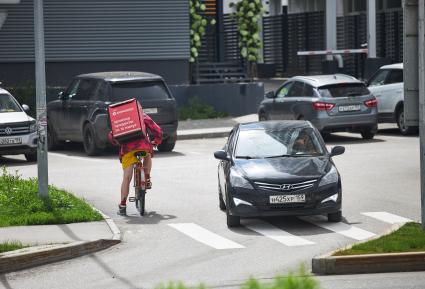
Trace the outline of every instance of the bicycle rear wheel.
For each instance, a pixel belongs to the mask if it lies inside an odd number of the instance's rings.
[[[145,199],[146,191],[142,189],[140,189],[139,194],[139,200],[138,209],[141,216],[143,216],[145,212]]]

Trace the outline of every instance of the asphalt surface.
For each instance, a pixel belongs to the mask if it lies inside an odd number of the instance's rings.
[[[337,134],[326,140],[329,147],[336,145],[346,145],[346,154],[334,158],[342,177],[344,221],[330,227],[325,218],[318,216],[310,218],[271,218],[255,220],[243,220],[241,228],[230,230],[225,225],[225,214],[218,209],[216,170],[217,163],[212,154],[224,144],[225,138],[179,141],[173,153],[157,153],[154,159],[153,188],[147,195],[147,216],[142,218],[138,216],[134,207],[130,204],[128,217],[116,216],[116,207],[119,197],[121,170],[114,151],[95,158],[86,158],[79,145],[68,145],[65,150],[49,154],[49,182],[59,187],[65,188],[86,199],[114,219],[123,233],[123,243],[105,251],[76,259],[0,276],[0,288],[153,288],[160,283],[171,281],[183,281],[191,286],[203,282],[210,287],[235,288],[251,275],[266,281],[278,274],[284,274],[304,263],[309,267],[312,257],[385,231],[390,227],[392,218],[401,217],[416,220],[420,219],[419,163],[419,137],[401,137],[395,129],[381,130],[373,141],[364,141],[356,134]],[[323,288],[422,288],[425,283],[425,272],[411,273],[374,274],[341,276],[318,276]],[[35,164],[29,165],[19,156],[0,159],[12,171],[17,169],[25,177],[35,177],[37,172]],[[299,242],[291,243],[294,238]]]

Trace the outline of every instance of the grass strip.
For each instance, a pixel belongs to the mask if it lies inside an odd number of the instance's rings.
[[[12,251],[20,249],[27,247],[27,246],[22,245],[20,242],[16,241],[6,241],[8,242],[0,243],[0,254],[6,252]]]
[[[38,184],[37,179],[31,179],[27,180],[21,179],[17,172],[13,175],[9,173],[3,167],[3,172],[0,178],[0,227],[30,225],[61,224],[80,222],[98,221],[104,218],[88,204],[84,201],[63,190],[58,189],[53,186],[49,186],[49,196],[41,199],[38,195]]]
[[[425,251],[425,231],[419,223],[409,222],[404,225],[399,229],[387,235],[380,237],[380,238],[363,243],[354,245],[352,248],[338,251],[333,256],[359,255],[366,254],[393,253]]]

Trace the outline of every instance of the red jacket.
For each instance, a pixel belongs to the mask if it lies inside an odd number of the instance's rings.
[[[162,136],[163,134],[161,128],[145,113],[143,113],[144,123],[146,127],[148,135],[146,138],[141,138],[137,140],[131,141],[120,145],[116,141],[112,136],[112,132],[109,132],[108,137],[109,141],[114,145],[119,145],[120,147],[119,151],[119,155],[120,159],[127,153],[136,150],[146,150],[150,152],[153,157],[153,146],[150,141],[149,136],[151,136],[154,138],[154,142],[159,145],[162,141]]]

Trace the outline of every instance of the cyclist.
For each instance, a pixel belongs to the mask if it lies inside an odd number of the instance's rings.
[[[144,124],[148,135],[142,136],[138,139],[127,142],[120,145],[118,143],[112,136],[112,132],[109,132],[108,137],[110,142],[114,145],[119,145],[119,157],[123,170],[123,178],[121,186],[121,200],[118,206],[118,215],[126,215],[126,206],[130,183],[132,179],[134,166],[138,161],[134,153],[140,151],[148,151],[148,155],[144,159],[144,170],[146,178],[146,188],[151,190],[152,184],[150,174],[152,166],[153,149],[153,145],[159,145],[162,140],[162,129],[145,113],[143,113]],[[153,137],[153,142],[150,141],[150,137]]]

